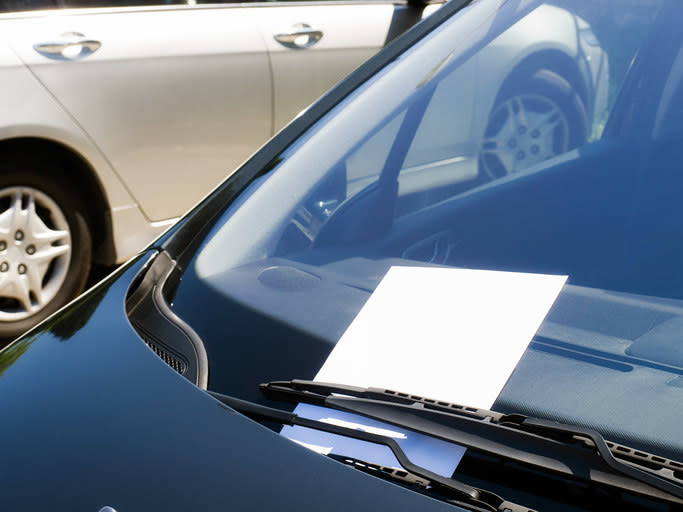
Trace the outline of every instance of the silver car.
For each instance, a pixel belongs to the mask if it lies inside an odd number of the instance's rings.
[[[439,3],[424,7],[389,0],[288,2],[198,5],[193,1],[177,5],[99,0],[95,2],[58,1],[59,10],[30,10],[53,6],[53,1],[0,1],[0,81],[3,93],[0,99],[0,338],[11,339],[61,307],[84,288],[92,263],[115,264],[124,261],[157,236],[306,106],[394,37],[439,7]],[[533,16],[503,34],[488,50],[487,63],[496,62],[494,71],[477,69],[478,58],[456,78],[467,88],[482,71],[493,77],[468,105],[454,97],[449,110],[437,113],[428,134],[430,157],[409,162],[415,168],[413,187],[419,187],[425,172],[443,174],[443,180],[456,182],[472,174],[488,180],[526,167],[583,143],[599,129],[606,102],[607,60],[586,22],[560,8],[544,7],[551,12],[537,25]],[[361,188],[372,154],[348,173]],[[447,165],[425,167],[425,162],[434,162],[436,150]],[[457,133],[469,133],[467,140],[457,140]],[[534,45],[526,44],[533,33]]]

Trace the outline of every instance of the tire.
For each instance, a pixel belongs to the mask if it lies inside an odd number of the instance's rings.
[[[83,202],[67,185],[71,182],[65,172],[36,160],[23,158],[0,165],[0,340],[8,341],[20,335],[78,295],[83,289],[90,271],[92,256],[92,239]]]
[[[538,70],[529,79],[508,80],[499,93],[488,119],[479,156],[480,175],[486,179],[493,179],[517,172],[584,144],[588,134],[588,118],[584,102],[567,80],[550,70]]]

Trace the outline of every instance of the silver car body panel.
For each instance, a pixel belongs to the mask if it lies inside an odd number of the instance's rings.
[[[60,11],[57,15],[16,19],[3,31],[20,58],[94,140],[128,188],[150,222],[168,219],[181,215],[263,143],[278,128],[383,45],[391,18],[392,3],[380,4],[282,6],[192,6]],[[39,53],[33,46],[61,40],[76,32],[102,45],[89,55],[56,60]],[[318,44],[305,50],[286,48],[274,40],[272,34],[297,23],[308,23],[324,32]],[[361,23],[360,32],[351,37],[345,28]],[[281,85],[276,96],[273,92],[273,81]],[[272,71],[268,53],[273,53]]]
[[[140,210],[136,202],[106,159],[91,138],[42,85],[36,77],[21,62],[7,46],[0,46],[0,81],[3,85],[3,94],[0,98],[0,140],[32,137],[56,142],[71,149],[81,156],[94,169],[105,192],[109,205],[113,232],[118,262],[127,259],[153,238],[162,232],[168,226],[150,223]]]

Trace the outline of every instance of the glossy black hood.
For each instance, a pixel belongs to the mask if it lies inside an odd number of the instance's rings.
[[[450,506],[366,475],[311,452],[228,409],[168,367],[141,341],[126,319],[124,307],[125,292],[150,255],[145,255],[127,266],[47,322],[0,353],[0,402],[3,410],[0,425],[0,509],[5,510],[43,510],[98,511],[107,505],[119,512],[187,510],[455,510]]]

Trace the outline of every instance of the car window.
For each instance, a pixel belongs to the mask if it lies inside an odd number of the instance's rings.
[[[391,66],[357,93],[358,99],[316,126],[298,146],[289,150],[276,172],[236,211],[229,210],[196,259],[199,274],[209,278],[237,266],[275,256],[309,262],[329,253],[370,257],[386,254],[434,264],[568,274],[570,283],[641,293],[627,269],[636,263],[632,255],[624,255],[624,231],[640,201],[632,189],[642,171],[631,156],[638,146],[626,136],[617,136],[625,120],[610,129],[610,122],[633,109],[632,91],[661,90],[662,74],[638,73],[636,54],[647,64],[647,52],[659,52],[658,68],[669,69],[674,62],[663,59],[660,44],[648,32],[658,10],[653,8],[639,19],[624,17],[616,27],[630,38],[625,50],[607,19],[617,15],[603,3],[579,2],[577,10],[558,6],[559,2],[542,2],[519,8],[506,3],[496,19],[482,19],[480,25],[456,29],[458,18],[400,60],[411,59],[411,66]],[[272,197],[265,201],[273,215],[263,216],[258,197]],[[645,116],[629,114],[642,122]]]
[[[2,0],[0,3],[0,12],[13,12],[31,10],[45,9],[56,8],[60,6],[58,0]]]
[[[397,194],[386,196],[391,203],[376,208],[392,211],[393,220],[472,190],[491,188],[495,182],[549,168],[580,148],[594,144],[600,140],[610,109],[623,85],[624,73],[610,74],[610,68],[625,70],[636,50],[611,58],[586,20],[554,5],[544,4],[528,13],[473,53],[457,60],[452,53],[437,61],[416,86],[415,92],[353,144],[341,158],[330,162],[328,174],[302,203],[294,215],[297,227],[285,230],[275,252],[279,255],[304,248],[292,242],[304,231],[303,240],[314,241],[325,225],[323,239],[339,237],[345,213],[334,213],[342,205],[345,212],[357,208],[358,194],[371,194],[380,181],[397,183]],[[574,30],[574,36],[562,39],[550,32],[539,35],[541,47],[532,51],[519,47],[526,31],[545,25],[555,25],[555,30]],[[587,68],[576,67],[570,59],[585,59]]]
[[[302,0],[191,0],[0,0],[0,12],[17,12],[35,10],[76,8],[119,7],[156,6],[181,5],[212,4],[225,4],[248,3],[269,2],[267,3],[298,1]],[[326,0],[314,0],[318,3],[328,1]]]
[[[125,7],[186,4],[195,3],[187,0],[2,0],[0,3],[0,12],[16,12],[32,10],[70,8],[114,7]]]

